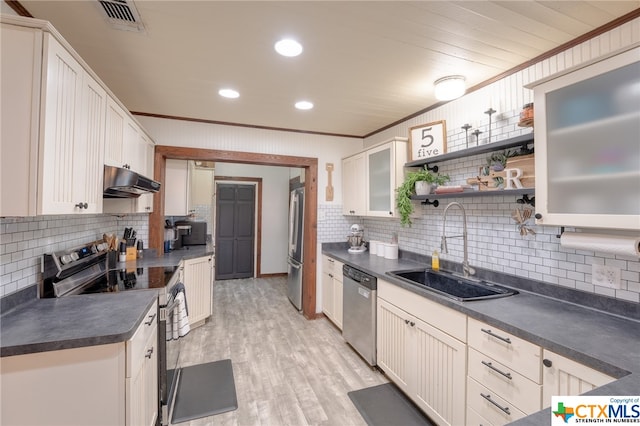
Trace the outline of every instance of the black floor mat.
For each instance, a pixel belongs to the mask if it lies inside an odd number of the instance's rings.
[[[349,391],[348,395],[362,416],[369,426],[431,426],[435,425],[392,383],[387,383],[381,385],[350,392]]]
[[[231,359],[218,361],[182,368],[172,415],[172,423],[179,423],[199,418],[210,416],[237,409],[238,406]]]

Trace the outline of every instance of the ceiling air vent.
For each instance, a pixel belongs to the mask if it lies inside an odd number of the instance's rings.
[[[98,0],[101,6],[101,10],[105,13],[107,20],[114,29],[141,32],[145,32],[145,27],[141,20],[138,12],[132,0]]]

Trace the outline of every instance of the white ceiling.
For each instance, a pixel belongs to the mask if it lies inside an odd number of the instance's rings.
[[[74,1],[26,1],[20,3],[35,17],[50,21],[117,96],[131,111],[269,127],[362,136],[435,104],[432,82],[446,75],[463,74],[470,88],[605,24],[640,7],[640,1],[386,1],[256,1],[160,1],[138,0],[134,2],[147,31],[141,33],[115,29],[109,25],[96,0]],[[274,53],[273,44],[284,36],[294,37],[304,45],[304,52],[296,58],[285,58]],[[242,96],[231,101],[217,95],[219,88],[234,87]],[[301,99],[313,101],[315,108],[309,111],[297,111],[292,104]]]

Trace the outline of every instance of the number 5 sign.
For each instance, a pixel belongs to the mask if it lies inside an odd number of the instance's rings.
[[[410,161],[416,161],[433,157],[446,153],[446,127],[445,120],[435,122],[410,128],[409,132],[410,154]]]

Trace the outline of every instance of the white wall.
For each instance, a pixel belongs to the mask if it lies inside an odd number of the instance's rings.
[[[288,198],[289,194],[288,187],[290,171],[288,167],[260,166],[217,162],[215,167],[217,176],[248,177],[257,177],[262,178],[262,221],[261,262],[260,269],[262,274],[287,273]],[[245,184],[249,182],[238,182]]]

